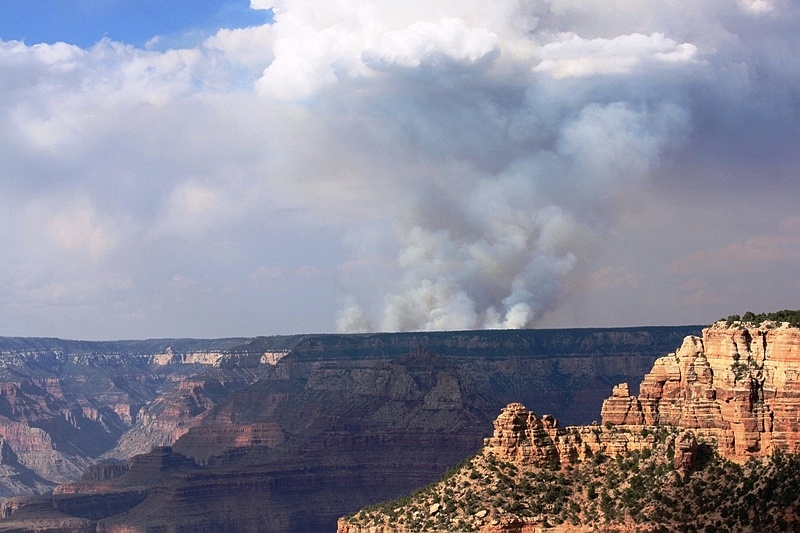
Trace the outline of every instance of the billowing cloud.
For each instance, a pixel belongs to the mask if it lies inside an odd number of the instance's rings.
[[[404,2],[373,1],[252,0],[253,9],[274,9],[274,22],[256,28],[223,29],[196,46],[155,51],[105,39],[89,47],[0,40],[0,246],[6,259],[0,269],[3,333],[97,337],[176,335],[213,336],[338,329],[349,331],[705,322],[736,311],[721,308],[739,300],[790,308],[781,298],[761,298],[781,281],[797,287],[797,242],[788,223],[796,213],[800,98],[799,9],[792,2],[756,0],[731,5],[715,0],[669,2],[546,0]],[[743,284],[757,264],[760,283]]]
[[[391,31],[384,34],[376,45],[364,52],[363,57],[366,63],[373,68],[379,69],[394,65],[409,68],[430,67],[435,68],[439,62],[452,62],[456,64],[473,65],[499,52],[496,35],[483,28],[469,28],[462,19],[445,19],[437,23],[417,22],[404,29]]]
[[[586,39],[572,33],[558,35],[559,40],[543,45],[538,53],[543,61],[534,67],[534,71],[549,72],[556,78],[581,77],[602,74],[626,74],[637,68],[646,68],[660,62],[667,63],[689,62],[693,60],[698,48],[690,43],[677,43],[660,33],[648,35],[638,34],[623,35],[608,39],[604,38]]]
[[[758,15],[764,14],[772,12],[776,9],[776,2],[772,0],[740,0],[739,4],[746,10],[753,14]]]

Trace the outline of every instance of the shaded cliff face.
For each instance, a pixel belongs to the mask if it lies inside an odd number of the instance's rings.
[[[394,497],[435,479],[442,472],[478,449],[498,409],[514,399],[544,406],[555,415],[587,423],[595,418],[611,384],[623,380],[639,380],[658,358],[699,327],[594,330],[513,331],[362,335],[325,335],[253,339],[229,349],[234,356],[218,356],[201,372],[176,350],[149,359],[145,367],[159,379],[150,400],[145,399],[128,427],[102,457],[123,459],[161,444],[197,462],[195,469],[153,478],[145,487],[131,481],[131,473],[118,468],[96,468],[82,482],[61,486],[53,501],[65,496],[90,495],[94,498],[130,491],[132,498],[146,497],[124,513],[95,519],[99,531],[124,531],[127,526],[168,528],[172,530],[309,531],[332,529],[338,516],[367,504]],[[41,502],[33,499],[18,504],[10,520]],[[111,471],[121,474],[110,481]]]
[[[656,361],[653,368],[644,378],[636,398],[619,387],[603,407],[603,420],[616,425],[668,425],[694,430],[701,439],[716,443],[723,456],[739,459],[770,454],[777,449],[790,452],[800,452],[800,328],[771,324],[767,327],[727,326],[722,322],[704,330],[702,337],[687,337],[679,350]]]

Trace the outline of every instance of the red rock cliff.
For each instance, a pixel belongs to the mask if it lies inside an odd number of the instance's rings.
[[[759,327],[737,325],[730,327],[721,322],[703,330],[703,337],[688,336],[677,351],[657,360],[652,369],[643,379],[638,397],[629,396],[626,385],[615,388],[613,395],[603,404],[602,415],[604,423],[633,426],[669,425],[692,430],[704,441],[715,441],[722,455],[737,459],[769,454],[776,449],[800,453],[800,328],[768,323]]]

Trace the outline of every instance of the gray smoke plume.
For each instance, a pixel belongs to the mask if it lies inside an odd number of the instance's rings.
[[[386,35],[360,54],[368,74],[360,79],[360,87],[383,91],[392,86],[392,100],[365,103],[371,115],[379,114],[387,144],[376,151],[402,155],[395,163],[417,162],[426,174],[396,172],[394,187],[383,202],[393,218],[392,236],[384,238],[381,276],[347,274],[342,277],[352,292],[344,298],[337,325],[341,331],[495,328],[528,328],[557,303],[561,284],[579,261],[580,243],[613,218],[614,200],[623,191],[636,189],[665,150],[677,144],[690,128],[690,113],[681,102],[680,93],[672,94],[659,87],[677,71],[691,71],[698,50],[693,44],[679,42],[659,32],[585,37],[557,28],[566,21],[543,3],[531,10],[510,2],[506,13],[515,16],[485,27],[471,27],[460,19],[444,19],[438,23],[416,23]],[[355,254],[370,255],[361,242]],[[392,196],[402,188],[401,201]]]
[[[599,224],[605,197],[616,195],[622,188],[635,186],[672,138],[686,129],[687,114],[678,106],[663,104],[654,109],[634,109],[626,103],[615,102],[605,105],[589,103],[573,116],[544,126],[556,132],[552,141],[528,146],[528,153],[513,154],[505,163],[507,170],[497,175],[445,177],[411,191],[395,229],[398,249],[394,265],[395,278],[384,281],[385,296],[370,316],[352,296],[338,317],[341,331],[388,330],[437,330],[529,327],[556,302],[563,277],[570,273],[578,259],[574,247]],[[514,110],[515,115],[543,114],[544,109],[528,108]]]

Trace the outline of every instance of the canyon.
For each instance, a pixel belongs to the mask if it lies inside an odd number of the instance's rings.
[[[657,359],[700,330],[699,326],[561,330],[478,331],[347,335],[298,335],[242,339],[91,342],[50,339],[0,339],[0,435],[2,442],[0,530],[31,531],[307,531],[334,530],[338,516],[367,505],[393,498],[432,481],[463,458],[479,450],[497,412],[513,400],[543,407],[556,416],[586,424],[597,418],[604,398],[614,382],[640,380]]]

